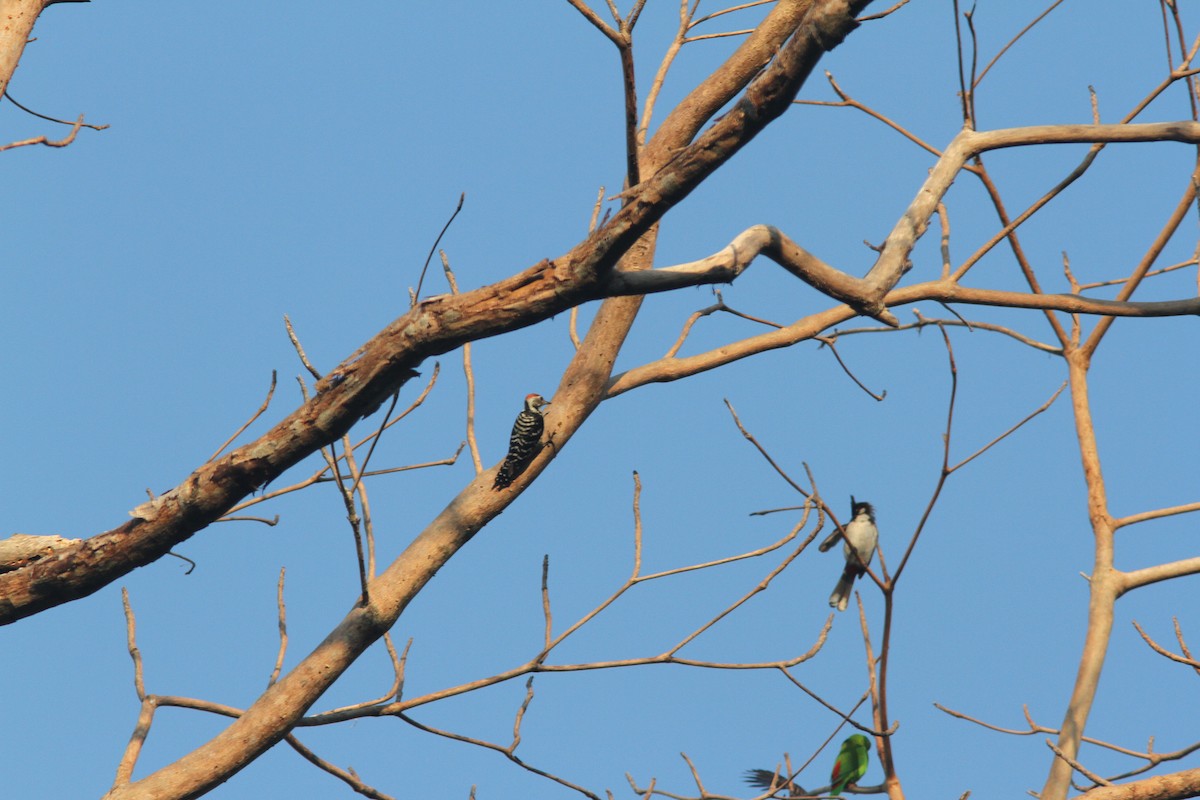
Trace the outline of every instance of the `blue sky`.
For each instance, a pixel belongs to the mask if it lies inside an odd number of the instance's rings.
[[[618,191],[622,177],[621,97],[615,49],[566,4],[365,3],[337,16],[324,4],[89,3],[47,9],[9,89],[17,100],[45,114],[112,125],[67,147],[6,151],[5,252],[0,311],[11,447],[1,469],[5,531],[84,537],[121,525],[129,509],[181,481],[254,411],[278,369],[275,403],[247,435],[260,433],[300,402],[293,376],[302,372],[282,327],[288,313],[317,368],[329,369],[406,308],[424,256],[463,191],[467,203],[442,243],[464,288],[477,287],[564,252],[584,235],[598,187]],[[749,513],[799,502],[733,427],[722,399],[796,478],[809,463],[825,496],[875,502],[885,553],[894,567],[937,480],[949,382],[941,336],[932,331],[842,338],[838,352],[885,402],[867,398],[816,343],[803,343],[677,383],[648,386],[605,403],[535,485],[460,552],[408,609],[393,633],[411,646],[406,697],[489,675],[529,659],[541,640],[539,573],[546,553],[559,631],[616,589],[630,571],[632,471],[640,472],[647,571],[753,550],[787,532],[796,517]],[[1063,400],[950,481],[898,590],[891,690],[899,774],[910,797],[1008,796],[1041,786],[1049,763],[1043,735],[1011,738],[942,715],[935,701],[1007,727],[1022,727],[1022,703],[1042,726],[1058,727],[1079,656],[1093,555],[1071,413]],[[168,557],[91,596],[0,631],[6,733],[0,769],[12,797],[95,797],[106,791],[137,715],[119,588],[130,590],[149,691],[247,706],[264,687],[275,657],[275,581],[286,566],[292,665],[339,620],[356,596],[354,556],[340,501],[327,485],[262,509],[281,525],[217,524],[178,547],[198,568]],[[806,760],[837,720],[777,674],[650,668],[538,676],[518,755],[599,793],[632,796],[624,777],[694,796],[682,751],[694,761],[711,792],[743,796],[742,770]],[[860,275],[925,176],[934,159],[861,112],[796,106],[665,219],[656,264],[667,265],[710,255],[751,224],[772,223],[828,262]],[[1115,514],[1195,501],[1196,320],[1118,321],[1096,357],[1091,380],[1101,453]],[[1089,84],[1113,122],[1164,77],[1159,10],[1106,1],[1065,3],[1000,61],[979,89],[979,127],[1090,121]],[[1047,290],[1063,291],[1062,251],[1082,281],[1126,276],[1183,192],[1196,154],[1181,144],[1111,146],[1082,181],[1021,230]],[[960,129],[951,4],[925,0],[858,31],[822,63],[846,90],[940,148]],[[1199,707],[1193,676],[1146,650],[1129,620],[1169,644],[1172,614],[1196,631],[1195,577],[1136,591],[1120,601],[1112,648],[1088,734],[1137,749],[1152,735],[1163,752],[1192,744]],[[436,738],[391,719],[300,732],[317,753],[398,797],[578,797],[481,749]],[[558,663],[659,653],[757,583],[773,564],[761,559],[637,588],[562,648]],[[1037,407],[1066,378],[1062,361],[993,334],[951,330],[960,378],[952,453],[961,459]],[[786,658],[808,649],[824,621],[841,557],[811,552],[684,654],[717,660]],[[565,316],[475,346],[477,431],[487,464],[499,460],[524,393],[552,392],[572,353]],[[376,479],[370,486],[381,564],[394,557],[474,473],[465,454],[456,465]],[[459,354],[447,354],[430,400],[378,448],[373,464],[401,465],[449,457],[463,438],[464,385]],[[277,748],[210,795],[217,798],[353,796],[286,748]],[[861,635],[850,613],[838,616],[824,651],[795,676],[834,704],[849,708],[866,687]],[[418,721],[506,743],[525,688],[520,681],[415,711]],[[722,293],[737,310],[788,323],[830,304],[764,260]],[[1076,165],[1084,146],[1000,151],[988,160],[1011,208],[1023,208]],[[662,356],[691,312],[713,302],[706,287],[647,299],[616,370]],[[1117,565],[1129,569],[1196,555],[1195,518],[1175,517],[1120,532]],[[223,721],[194,711],[160,710],[137,774],[168,763],[221,729]],[[962,175],[948,197],[956,263],[998,228],[978,182]],[[980,2],[976,15],[983,63],[1042,8],[1025,2]],[[686,46],[664,90],[656,120],[735,45],[723,39]],[[378,696],[391,680],[386,656],[373,650],[318,705],[318,710]],[[673,29],[677,4],[650,0],[636,36],[643,92]],[[683,350],[694,353],[758,332],[749,321],[707,317]],[[970,286],[1020,288],[1010,253],[998,247],[967,278]],[[1051,341],[1041,314],[965,308],[962,313]],[[63,132],[0,103],[4,142]],[[1195,267],[1147,283],[1143,300],[1193,296]],[[1145,112],[1144,121],[1189,118],[1183,87],[1174,87]],[[916,249],[911,282],[938,275],[935,235]],[[1164,265],[1192,256],[1197,226],[1189,221],[1164,255]],[[1083,760],[1104,774],[1136,764],[1089,748]],[[863,595],[877,648],[883,600],[868,586]],[[802,782],[821,784],[835,753],[827,750]],[[800,96],[833,98],[819,74]],[[426,284],[445,290],[435,261]]]

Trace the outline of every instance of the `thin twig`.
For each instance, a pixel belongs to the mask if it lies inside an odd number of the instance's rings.
[[[959,93],[964,127],[974,128],[973,120],[971,112],[970,94],[968,87],[963,54],[963,44],[960,20],[959,0],[953,0],[952,7],[955,30],[958,76],[960,88]]]
[[[462,192],[455,209],[437,236],[430,250],[424,263],[415,289],[411,295],[411,305],[415,306],[418,301],[423,282],[429,263],[437,249],[440,242],[450,226],[461,210],[465,201],[465,192]]]
[[[1063,2],[1063,0],[1056,0],[1036,17],[1003,46],[973,81],[972,89],[976,89],[990,70],[1013,45]]]
[[[1195,660],[1184,639],[1178,618],[1173,618],[1174,630],[1183,655],[1188,658]]]
[[[948,469],[952,473],[969,463],[1012,434],[1028,422],[1048,409],[1055,401],[1068,385],[1065,380],[1048,400],[1024,418],[993,439],[971,455]]]
[[[548,653],[552,646],[552,615],[548,583],[549,567],[549,555],[545,554],[543,558],[541,586],[541,594],[544,624],[544,638],[543,651]]]
[[[1155,753],[1151,748],[1143,752],[1124,747],[1087,736],[1081,736],[1080,741],[1127,756],[1148,761],[1144,766],[1110,778],[1115,781],[1141,774],[1154,768],[1160,763],[1182,759],[1200,749],[1200,741],[1185,748],[1168,753]],[[1022,707],[1028,728],[1024,731],[997,726],[934,702],[934,707],[951,716],[1000,733],[1018,736],[1029,736],[1039,734],[1055,736],[1060,734],[1060,730],[1042,726],[1034,721],[1027,706]]]
[[[319,381],[323,375],[311,364],[301,344],[295,331],[289,316],[285,313],[284,317],[286,330],[289,338],[300,359],[302,364],[315,379]]]
[[[1009,328],[991,323],[976,320],[928,318],[922,315],[920,309],[912,309],[917,322],[904,324],[897,327],[883,326],[843,329],[834,329],[831,334],[837,337],[870,333],[885,333],[915,330],[919,332],[925,327],[934,326],[965,327],[972,330],[982,330],[1002,334],[1034,349],[1054,355],[1062,355],[1062,348],[1035,340]]]
[[[663,359],[675,358],[689,336],[694,325],[700,319],[717,312],[723,312],[744,319],[778,329],[783,328],[781,324],[741,312],[731,308],[726,304],[720,291],[713,290],[718,302],[692,313],[685,322],[677,339],[664,355]]]
[[[361,594],[359,603],[364,607],[369,605],[367,564],[361,526],[361,520],[358,514],[353,492],[348,487],[338,465],[339,459],[336,455],[335,443],[330,443],[329,448],[320,448],[328,466],[333,473],[333,477],[346,510],[347,520],[351,527],[357,560]],[[354,468],[350,467],[353,448],[345,445],[343,457],[346,461],[350,472],[349,476],[356,484],[361,477]],[[349,437],[342,437],[345,442]]]
[[[476,437],[475,424],[475,381],[471,357],[472,351],[472,342],[465,342],[463,346],[463,367],[466,384],[466,436],[475,468],[476,476],[484,470]],[[444,251],[439,251],[444,272],[452,294],[457,295],[459,290],[456,278]]]
[[[1147,272],[1144,277],[1148,278],[1156,276],[1200,264],[1200,259],[1193,257],[1185,261]],[[1127,278],[1122,278],[1081,284],[1079,288],[1081,291],[1123,284],[1129,279]]]
[[[854,108],[883,123],[919,147],[937,158],[942,158],[943,152],[923,140],[893,120],[872,108],[851,97],[839,85],[830,71],[826,70],[825,75],[831,86],[840,99],[839,101],[794,100],[794,104],[803,105]],[[975,171],[974,167],[968,163],[961,168],[970,171]]]
[[[1111,782],[1095,774],[1088,770],[1077,761],[1068,756],[1056,745],[1051,740],[1047,739],[1045,743],[1054,753],[1056,757],[1060,758],[1074,769],[1098,785],[1111,786]]]
[[[687,0],[680,0],[679,24],[666,52],[661,60],[646,97],[638,130],[638,140],[639,146],[645,143],[649,125],[660,92],[667,74],[682,46],[696,9],[698,1],[689,12]]]
[[[84,125],[83,121],[84,117],[81,115],[73,126],[69,134],[61,140],[52,140],[45,136],[41,136],[25,140],[17,141],[0,146],[0,152],[20,147],[36,145],[40,144],[45,146],[59,148],[66,147],[74,142],[80,130]]]
[[[872,702],[873,727],[881,730],[887,727],[888,712],[887,697],[887,679],[890,649],[889,636],[891,621],[891,613],[885,616],[885,633],[883,645],[878,661],[874,655],[865,611],[860,591],[855,591],[856,602],[858,609],[868,675],[869,692]],[[899,780],[895,773],[894,759],[890,736],[878,738],[876,743],[885,775],[885,782],[899,786]],[[893,603],[894,592],[884,592],[886,608],[890,612]]]
[[[974,22],[976,6],[973,2],[971,10],[963,13],[964,20],[966,20],[971,39],[971,60],[970,75],[968,83],[969,89],[968,94],[971,128],[975,127],[977,119],[976,112],[976,99],[975,88],[977,84],[979,49],[978,37]]]
[[[295,484],[272,491],[260,496],[248,499],[235,506],[233,511],[243,510],[248,507],[272,500],[282,495],[302,490],[318,483],[332,482],[334,478],[326,474],[330,471],[328,464],[314,474]],[[459,455],[466,446],[465,441],[460,443],[454,454],[447,458],[414,464],[362,472],[363,478],[397,473],[440,466],[451,466],[455,464]],[[277,514],[272,523],[260,518],[244,518],[274,524],[280,520]],[[370,441],[368,436],[363,442]],[[393,419],[391,425],[398,421]],[[361,441],[356,447],[361,446]]]
[[[887,395],[886,388],[879,394],[874,393],[861,382],[853,373],[845,363],[836,349],[836,335],[833,336],[819,336],[814,338],[828,348],[833,355],[844,372],[856,385],[876,401],[883,401]]]
[[[950,387],[947,407],[946,424],[943,435],[943,456],[941,468],[931,496],[890,582],[893,589],[900,577],[934,509],[951,471],[949,467],[949,457],[957,390],[957,368],[950,338],[944,326],[939,326],[939,331],[942,335],[947,354],[950,379]],[[882,554],[880,550],[881,564],[882,566]]]
[[[81,115],[75,123],[36,112],[15,100],[7,90],[2,96],[19,109],[35,117],[62,125],[73,126],[79,125],[97,131],[101,131],[109,128],[109,125],[98,125],[86,123],[82,123],[83,116]]]
[[[305,723],[315,724],[314,720],[322,720],[319,724],[327,724],[355,717],[357,712],[369,709],[373,711],[387,703],[400,702],[402,698],[404,675],[409,651],[414,640],[410,637],[402,654],[397,655],[390,633],[384,634],[384,643],[393,668],[393,683],[381,696],[371,699],[328,710],[315,717],[306,718]]]
[[[948,212],[944,202],[939,202],[936,211],[941,230],[940,247],[942,262],[941,278],[945,281],[949,279],[951,267],[951,259],[950,242],[951,230]]]
[[[510,752],[515,752],[521,741],[520,728],[525,715],[534,697],[533,685],[534,681],[534,676],[530,676],[526,682],[526,693],[524,699],[517,712],[514,719],[513,732],[513,738],[509,748]]]
[[[127,646],[134,665],[134,679],[135,689],[138,699],[144,701],[146,697],[143,666],[140,650],[136,643],[136,619],[130,602],[127,588],[122,587],[122,603],[126,620],[127,638]]]
[[[370,461],[374,448],[374,443],[383,432],[395,425],[418,408],[430,394],[438,380],[438,376],[442,370],[442,363],[434,361],[430,381],[412,403],[393,419],[389,420],[391,409],[395,407],[397,395],[392,396],[392,403],[384,417],[384,421],[375,432],[349,446],[350,451],[358,450],[361,446],[369,443],[366,462]],[[298,483],[278,489],[244,501],[230,509],[230,513],[243,510],[249,506],[256,505],[292,492],[297,492],[316,483],[325,483],[336,479],[325,474],[331,472],[328,461],[325,466]],[[376,475],[387,475],[415,469],[425,469],[429,467],[443,467],[456,463],[464,445],[462,443],[451,457],[428,462],[374,470],[361,469],[359,475],[359,480]],[[343,457],[334,453],[334,457],[340,462]],[[278,522],[277,514],[274,521]],[[358,488],[357,482],[354,488]]]
[[[626,173],[625,186],[627,190],[639,185],[641,181],[640,150],[638,131],[638,106],[636,86],[636,73],[632,37],[632,26],[644,0],[640,0],[632,13],[629,21],[621,23],[620,36],[615,41],[619,51],[622,74],[622,83],[624,95],[624,116],[626,159]]]
[[[284,737],[286,742],[302,757],[322,770],[341,780],[357,793],[374,800],[395,800],[395,798],[380,791],[362,781],[353,770],[344,770],[318,756],[310,749],[299,741],[293,732]]]
[[[856,22],[860,23],[881,19],[890,15],[898,10],[909,2],[909,0],[900,0],[892,6],[881,12],[857,18]]]
[[[1148,272],[1186,218],[1197,198],[1198,193],[1197,184],[1200,180],[1200,162],[1189,177],[1185,191],[1165,223],[1117,294],[1116,299],[1120,301],[1128,300],[1144,279]],[[1094,353],[1100,342],[1116,320],[1111,317],[1102,317],[1091,331],[1083,348],[1089,354]]]
[[[820,532],[820,528],[814,528],[810,535],[805,539],[789,554],[769,571],[757,585],[694,630],[667,652],[672,656],[758,594],[767,590],[774,579],[780,574],[797,558],[803,553]],[[791,535],[796,536],[806,526],[813,502],[809,501],[799,522],[793,527]]]
[[[350,488],[351,495],[358,490],[364,472],[384,431],[388,428],[388,422],[398,402],[399,390],[392,394],[391,400],[378,428],[369,445],[366,456],[363,461],[363,468],[357,472],[354,484]],[[344,439],[346,450],[345,458],[349,460],[354,449],[350,443],[347,435]],[[435,362],[435,372],[441,364]]]
[[[188,557],[173,551],[169,551],[166,553],[187,563],[188,567],[184,574],[189,575],[197,568],[197,562]],[[275,521],[278,522],[278,516]]]
[[[274,685],[280,675],[287,648],[288,638],[286,620],[286,609],[284,597],[285,567],[281,567],[277,587],[277,605],[279,640],[279,646],[275,663],[268,681],[268,687]]]
[[[752,1],[722,9],[690,22],[688,26],[690,28],[695,27],[703,23],[722,16],[762,5],[776,1],[774,0],[754,0]],[[686,3],[682,4],[686,9]]]
[[[760,453],[776,473],[788,483],[793,489],[806,498],[812,496],[811,492],[807,491],[791,478],[749,431],[745,428],[731,402],[727,398],[723,400],[729,411],[736,426],[746,440],[750,442]],[[837,524],[836,517],[833,521]]]
[[[575,350],[578,350],[581,345],[581,340],[578,333],[578,327],[579,305],[574,305],[570,310],[568,321],[568,333]],[[606,190],[602,184],[599,188],[588,225],[588,235],[594,233],[598,224],[600,212],[604,201]]]
[[[277,385],[277,374],[276,370],[272,370],[272,374],[270,386],[266,397],[261,405],[255,413],[208,458],[206,463],[213,460],[265,412],[270,403]]]
[[[129,783],[152,723],[156,705],[155,698],[146,695],[142,658],[136,642],[136,619],[129,599],[128,590],[122,586],[122,602],[126,623],[127,647],[134,665],[134,677],[135,691],[140,702],[139,715],[133,732],[118,765],[114,781],[113,788]]]
[[[281,517],[277,514],[271,518],[263,517],[240,515],[227,515],[215,521],[218,523],[237,522],[244,521],[257,522],[272,527],[278,525]],[[176,556],[190,562],[191,560],[177,554]]]
[[[703,34],[695,36],[690,36],[684,39],[685,44],[704,40],[724,38],[747,35],[754,32],[754,28],[745,29],[709,34]]]
[[[1156,642],[1147,634],[1135,619],[1131,622],[1139,634],[1149,647],[1159,654],[1175,662],[1190,666],[1200,674],[1200,662],[1193,659],[1170,652]],[[1178,632],[1178,621],[1176,618],[1175,622]]]
[[[578,785],[558,776],[527,763],[513,753],[510,748],[492,742],[463,735],[440,729],[421,723],[404,713],[398,713],[394,715],[417,729],[456,741],[471,744],[500,753],[513,763],[532,773],[548,779],[568,788],[576,791],[593,800],[602,800],[599,796]]]

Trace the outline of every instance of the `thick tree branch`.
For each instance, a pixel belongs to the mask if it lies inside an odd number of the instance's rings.
[[[17,533],[0,540],[0,574],[24,568],[41,560],[51,558],[60,553],[78,546],[80,540],[70,539],[55,535],[33,535]]]
[[[608,276],[607,290],[615,294],[649,294],[702,284],[732,282],[745,270],[757,255],[765,255],[796,277],[827,295],[847,303],[860,312],[879,319],[889,325],[899,325],[898,320],[881,304],[870,296],[867,284],[827,264],[801,247],[777,229],[770,226],[756,225],[739,234],[723,251],[696,262],[634,273],[614,272]]]
[[[1089,600],[1086,633],[1075,680],[1056,744],[1064,758],[1055,757],[1040,796],[1046,800],[1066,800],[1073,771],[1068,759],[1078,759],[1080,744],[1096,695],[1112,632],[1115,602],[1124,590],[1122,573],[1114,567],[1114,521],[1110,513],[1091,410],[1087,376],[1091,355],[1078,346],[1078,337],[1074,336],[1066,354],[1073,412],[1083,474],[1087,488],[1088,513],[1093,533],[1094,562],[1089,582]]]
[[[758,255],[765,255],[796,277],[830,297],[843,301],[859,312],[895,325],[899,323],[886,307],[930,299],[979,305],[1058,310],[1073,313],[1139,317],[1175,316],[1200,314],[1200,298],[1171,301],[1127,302],[1063,294],[1047,295],[964,287],[948,279],[914,285],[885,295],[882,304],[875,300],[870,285],[827,264],[798,245],[775,227],[756,225],[741,233],[724,250],[698,261],[636,273],[612,272],[605,283],[605,290],[613,295],[659,293],[691,286],[732,282],[741,275]]]
[[[0,28],[0,96],[5,92],[20,60],[37,18],[48,3],[44,0],[0,0],[0,19],[4,20]]]
[[[915,198],[889,235],[877,260],[865,279],[880,297],[893,288],[908,268],[908,258],[917,240],[922,236],[944,195],[968,160],[987,151],[1011,147],[1042,144],[1143,142],[1148,141],[1173,141],[1193,144],[1200,143],[1200,123],[1184,121],[1160,123],[1091,125],[1047,125],[986,131],[962,130],[944,151]]]
[[[1129,783],[1097,788],[1077,796],[1078,800],[1180,800],[1200,796],[1200,767]]]
[[[1179,577],[1200,573],[1200,556],[1161,564],[1127,572],[1121,574],[1120,590],[1122,594],[1136,588]]]
[[[1200,511],[1200,502],[1136,513],[1114,521],[1114,525],[1119,528],[1146,521],[1153,520],[1175,515]]]

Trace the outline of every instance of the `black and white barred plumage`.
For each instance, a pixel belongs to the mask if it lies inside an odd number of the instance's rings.
[[[526,396],[523,410],[518,415],[513,426],[507,455],[496,475],[493,489],[502,489],[510,485],[526,467],[540,449],[544,425],[542,407],[550,403],[534,392]]]

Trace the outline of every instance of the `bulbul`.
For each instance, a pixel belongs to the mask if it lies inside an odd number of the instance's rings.
[[[864,574],[873,557],[878,541],[878,531],[876,525],[874,510],[870,503],[857,501],[851,496],[852,509],[850,522],[839,531],[834,531],[818,548],[823,552],[829,550],[837,541],[839,537],[843,538],[843,551],[846,561],[843,572],[829,599],[829,605],[843,611],[847,608],[851,591],[856,580]]]

